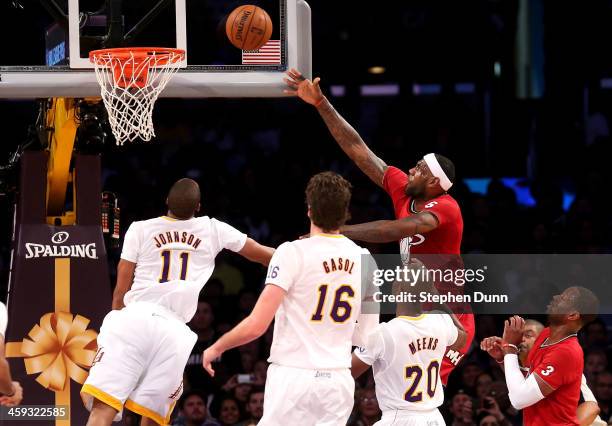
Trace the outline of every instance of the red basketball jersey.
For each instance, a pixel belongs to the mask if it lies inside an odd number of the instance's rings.
[[[579,402],[581,382],[583,367],[583,352],[576,336],[572,336],[549,346],[545,340],[550,336],[550,328],[545,328],[537,338],[528,357],[530,368],[530,374],[536,374],[555,390],[545,398],[537,403],[523,410],[524,426],[558,426],[579,425],[576,413]]]
[[[458,203],[449,194],[444,194],[428,201],[423,210],[428,211],[435,215],[439,224],[437,228],[423,235],[419,234],[403,239],[400,243],[400,250],[403,257],[407,255],[425,255],[416,257],[424,263],[426,267],[437,269],[460,269],[464,267],[460,254],[460,249],[463,230],[463,220]],[[475,334],[475,320],[468,303],[446,303],[454,312],[468,333],[468,338],[464,347],[458,351],[448,350],[443,360],[440,373],[442,381],[446,386],[449,375],[459,363],[468,350]],[[401,219],[419,213],[411,210],[412,197],[406,195],[405,189],[409,179],[407,174],[398,168],[391,166],[387,169],[383,178],[383,186],[392,199],[396,218]],[[452,283],[434,282],[439,292],[462,293],[462,287]],[[429,303],[423,307],[428,310]]]
[[[463,221],[460,208],[455,199],[446,193],[428,201],[423,210],[435,215],[439,223],[437,228],[425,234],[418,234],[410,238],[410,254],[432,254],[459,255],[463,230]],[[396,218],[401,219],[417,213],[411,210],[412,197],[405,194],[405,188],[408,182],[408,175],[397,167],[389,166],[386,171],[383,180],[383,186],[392,199]]]

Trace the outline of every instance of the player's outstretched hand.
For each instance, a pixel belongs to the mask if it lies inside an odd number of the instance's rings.
[[[213,347],[209,347],[203,352],[202,359],[202,364],[204,369],[209,373],[211,377],[214,377],[215,373],[214,369],[212,368],[212,364],[221,354],[216,351]]]
[[[13,384],[14,394],[11,396],[4,396],[0,397],[0,405],[9,407],[13,407],[19,405],[23,398],[23,390],[19,382],[13,380]]]
[[[505,343],[511,344],[517,346],[521,343],[522,339],[525,322],[523,318],[517,315],[514,315],[505,321],[504,328],[503,336],[502,338]]]
[[[491,336],[493,337],[488,337],[483,340],[480,345],[482,350],[487,352],[495,361],[500,362],[503,360],[504,354],[502,348],[502,338],[495,336]]]
[[[286,94],[299,97],[306,102],[312,105],[318,106],[323,101],[324,96],[319,85],[320,81],[319,77],[315,78],[313,82],[305,78],[300,72],[293,68],[286,73],[287,78],[283,79],[289,88],[282,91]]]

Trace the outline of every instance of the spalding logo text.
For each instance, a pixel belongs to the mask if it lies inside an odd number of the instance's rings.
[[[97,259],[96,243],[67,245],[58,245],[66,242],[69,238],[69,232],[61,231],[54,234],[51,238],[52,243],[57,245],[48,245],[33,243],[25,243],[26,254],[25,259],[47,257],[60,257],[83,258]]]

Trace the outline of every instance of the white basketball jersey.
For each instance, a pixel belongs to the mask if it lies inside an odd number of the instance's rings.
[[[0,335],[1,333],[4,338],[6,336],[6,332],[8,320],[8,314],[6,306],[4,303],[0,302]]]
[[[206,216],[187,220],[179,220],[164,216],[148,220],[133,222],[126,233],[121,258],[136,264],[134,280],[131,288],[124,297],[124,303],[128,305],[135,302],[149,302],[158,304],[172,311],[186,322],[192,318],[197,308],[197,302],[199,293],[212,274],[214,268],[216,255],[224,248],[237,252],[243,249],[247,236],[225,223]]]
[[[372,365],[376,387],[377,400],[382,411],[393,410],[430,411],[442,405],[444,397],[439,374],[446,347],[455,343],[459,332],[448,314],[437,312],[435,313],[425,313],[418,317],[397,317],[387,323],[381,323],[373,333],[368,337],[366,346],[355,350],[355,355],[368,365]]]
[[[378,315],[361,315],[362,288],[361,283],[362,262],[367,260],[369,252],[342,235],[318,234],[309,238],[285,243],[278,247],[269,265],[266,283],[276,285],[288,291],[275,316],[274,333],[269,362],[289,367],[316,369],[327,369],[348,368],[351,364],[351,349],[353,338],[358,339],[358,332],[366,336],[378,325]]]

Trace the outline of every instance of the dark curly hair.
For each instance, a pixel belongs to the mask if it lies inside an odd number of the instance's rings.
[[[348,210],[351,197],[351,184],[341,176],[333,172],[329,171],[316,174],[310,180],[306,189],[306,201],[310,209],[310,217],[313,223],[325,232],[337,230],[348,220],[349,216]]]

